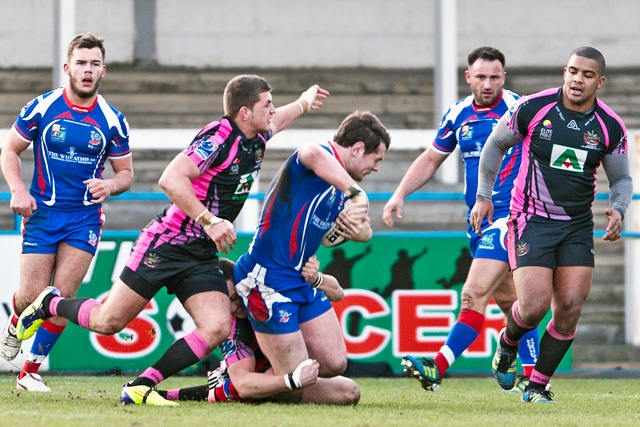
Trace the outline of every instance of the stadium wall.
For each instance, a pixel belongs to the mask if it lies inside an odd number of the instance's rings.
[[[439,0],[299,0],[246,1],[198,0],[146,0],[155,7],[147,11],[133,0],[84,0],[75,2],[76,32],[91,31],[106,37],[109,63],[134,63],[136,59],[136,43],[151,43],[139,37],[154,34],[155,61],[164,66],[215,67],[342,67],[433,68],[436,63],[437,39],[436,7]],[[457,62],[464,65],[467,52],[480,45],[494,45],[505,52],[509,67],[542,67],[563,65],[571,49],[584,45],[591,45],[602,50],[611,67],[640,67],[640,57],[631,54],[640,43],[640,28],[637,24],[638,3],[627,0],[598,0],[573,1],[541,0],[533,2],[505,0],[457,0]],[[0,15],[6,18],[0,28],[0,67],[51,67],[54,62],[53,53],[55,1],[29,0],[5,0],[0,3]],[[140,31],[144,22],[156,23],[149,31]]]

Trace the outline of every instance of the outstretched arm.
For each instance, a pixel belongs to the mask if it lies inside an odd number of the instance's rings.
[[[318,110],[324,105],[322,101],[328,97],[330,93],[316,84],[312,86],[300,95],[300,97],[295,101],[277,108],[276,113],[273,117],[271,123],[271,128],[274,134],[286,129],[294,120],[310,110]]]
[[[402,179],[392,196],[386,204],[383,211],[383,220],[387,226],[392,227],[394,224],[393,215],[394,211],[398,219],[402,219],[402,211],[405,198],[416,191],[428,182],[434,175],[442,163],[445,161],[449,154],[442,153],[436,150],[432,147],[428,147],[413,163]]]

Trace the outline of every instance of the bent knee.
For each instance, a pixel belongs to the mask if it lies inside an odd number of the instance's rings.
[[[220,325],[216,328],[209,327],[196,329],[203,339],[211,349],[213,349],[220,345],[224,340],[228,338],[231,333],[231,328],[230,324],[227,325]]]
[[[118,317],[103,314],[103,311],[94,309],[89,319],[89,324],[90,330],[102,335],[113,335],[123,330],[129,322]]]
[[[123,330],[127,325],[113,324],[94,324],[93,321],[90,325],[90,329],[95,332],[101,335],[114,335],[119,332]]]
[[[346,390],[345,395],[345,405],[356,405],[359,403],[361,396],[361,392],[357,384],[355,382]]]
[[[321,363],[320,371],[319,376],[327,378],[333,377],[341,375],[346,371],[347,365],[347,361],[346,357],[343,359],[337,359],[333,361],[330,361],[326,363]]]

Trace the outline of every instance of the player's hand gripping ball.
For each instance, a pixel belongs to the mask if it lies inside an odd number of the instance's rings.
[[[327,247],[335,247],[346,242],[348,239],[340,234],[339,231],[343,231],[335,221],[331,228],[326,232],[321,241],[321,245]],[[368,198],[365,192],[361,190],[355,197],[346,200],[343,210],[344,213],[349,214],[350,209],[354,203],[366,202],[366,213],[362,215],[363,221],[368,214],[369,203]]]

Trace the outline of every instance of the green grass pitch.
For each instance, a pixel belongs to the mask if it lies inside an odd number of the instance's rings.
[[[558,405],[534,405],[521,403],[518,396],[504,393],[490,376],[445,378],[439,392],[424,392],[416,380],[408,378],[355,378],[362,390],[362,397],[358,406],[332,407],[312,405],[260,404],[184,402],[178,407],[122,406],[118,400],[122,384],[131,378],[120,376],[59,376],[45,373],[44,379],[52,389],[51,393],[41,394],[15,390],[15,374],[0,375],[0,426],[95,427],[119,426],[142,427],[240,426],[244,427],[317,426],[345,427],[350,426],[537,426],[640,426],[640,381],[636,378],[597,378],[553,377],[552,388]],[[165,388],[203,384],[205,378],[182,376],[168,379],[160,385]]]

